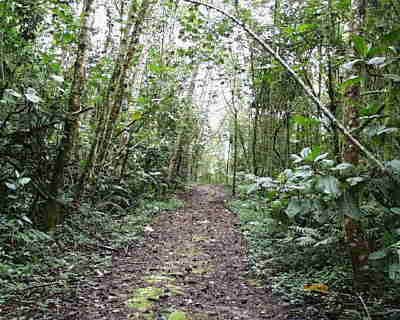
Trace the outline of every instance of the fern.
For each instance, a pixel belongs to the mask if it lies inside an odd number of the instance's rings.
[[[303,236],[301,237],[296,239],[297,243],[302,247],[310,247],[314,245],[317,241],[316,239],[309,236]]]
[[[339,240],[337,236],[331,236],[329,237],[328,237],[315,243],[314,246],[314,247],[325,246],[337,243]]]
[[[313,246],[315,247],[324,246],[336,243],[340,240],[338,237],[334,235],[326,237],[322,236],[320,231],[313,228],[296,226],[292,226],[288,228],[296,234],[301,234],[302,236],[295,239],[298,245],[302,247],[309,247]]]
[[[301,234],[305,236],[317,238],[321,238],[321,236],[318,230],[313,228],[307,227],[294,226],[290,226],[289,229],[290,230],[294,231],[296,233]]]

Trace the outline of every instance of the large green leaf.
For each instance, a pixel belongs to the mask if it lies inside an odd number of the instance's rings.
[[[400,264],[396,263],[391,263],[388,268],[388,272],[390,279],[398,281],[400,278]]]
[[[343,82],[342,83],[340,87],[341,87],[341,90],[346,91],[349,87],[360,84],[364,79],[364,77],[360,77],[360,76],[353,75],[348,78]]]
[[[375,66],[379,66],[383,65],[386,61],[386,57],[375,57],[370,59],[369,59],[367,63],[367,64]]]
[[[25,185],[29,183],[31,180],[31,178],[27,177],[23,177],[19,179],[18,178],[18,183],[21,185]]]
[[[5,184],[9,189],[14,191],[17,190],[17,186],[15,184],[11,183],[5,182]]]
[[[387,250],[385,249],[381,249],[383,250],[379,250],[374,252],[369,255],[368,259],[373,260],[379,260],[385,258],[387,255]]]
[[[394,207],[389,209],[391,210],[390,211],[393,213],[400,215],[400,208]]]
[[[300,156],[304,159],[306,159],[312,152],[311,148],[307,147],[301,150],[303,151],[300,152]]]
[[[288,217],[292,218],[296,216],[298,214],[302,212],[302,201],[298,199],[294,198],[293,197],[290,201],[288,206],[286,210],[285,211],[288,216]]]
[[[356,65],[364,62],[364,60],[362,59],[356,59],[351,61],[350,61],[343,64],[342,67],[344,69],[348,71],[351,71]]]
[[[134,111],[131,115],[131,119],[137,121],[135,120],[140,120],[142,118],[143,114],[141,111]]]
[[[392,172],[396,174],[400,174],[400,160],[398,159],[394,159],[392,160],[388,162],[387,161],[387,166]]]
[[[6,88],[5,93],[9,95],[17,98],[21,98],[22,96],[21,94],[12,89],[7,89]]]
[[[350,186],[354,186],[366,180],[364,179],[366,178],[357,176],[355,177],[351,177],[346,179],[346,182],[349,183]]]
[[[305,160],[310,161],[315,161],[316,158],[320,156],[322,151],[320,146],[315,146],[317,147],[313,147],[313,148],[310,153],[309,153],[305,159]]]
[[[342,173],[351,171],[354,167],[354,165],[350,163],[344,162],[342,163],[341,163],[332,168],[331,169],[331,170],[336,171],[338,171]]]
[[[312,23],[306,23],[302,24],[301,23],[298,27],[297,25],[297,31],[302,33],[305,32],[309,32],[314,30],[318,28],[318,24]]]
[[[300,125],[305,126],[309,126],[307,125],[314,126],[312,125],[317,125],[321,122],[318,119],[310,117],[306,117],[302,115],[294,115],[293,118],[294,122]]]
[[[41,99],[37,94],[36,90],[32,88],[28,88],[26,94],[25,92],[25,97],[30,101],[34,103],[38,103],[42,100]]]
[[[291,198],[288,205],[287,209],[285,211],[288,216],[288,217],[292,218],[301,213],[306,213],[310,212],[313,208],[313,203],[310,199],[305,199]]]
[[[375,103],[371,103],[367,105],[360,110],[360,115],[365,116],[369,116],[376,115],[380,108],[380,105]]]
[[[292,177],[291,178],[292,181],[306,180],[312,177],[314,173],[310,166],[306,165],[307,166],[301,166],[296,168],[294,173]]]
[[[332,176],[321,176],[317,178],[316,186],[317,190],[321,191],[321,192],[326,194],[335,196],[336,197],[341,195],[340,184],[339,180],[336,177]]]
[[[362,57],[366,57],[368,52],[368,44],[364,38],[360,36],[356,35],[352,37],[354,38],[353,39],[354,47],[357,53]]]
[[[321,167],[326,169],[331,168],[335,165],[335,162],[333,160],[329,159],[324,159],[320,161],[320,163]]]
[[[387,134],[394,133],[398,131],[398,128],[392,127],[388,127],[382,126],[377,132],[377,134],[378,136],[383,134]]]
[[[295,154],[291,154],[290,156],[293,161],[294,165],[295,164],[299,163],[303,161],[303,158]]]
[[[324,160],[328,157],[329,153],[322,153],[324,154],[320,154],[314,158],[314,162],[318,162]]]
[[[400,82],[400,75],[394,74],[385,74],[383,75],[385,79],[387,79],[391,80],[395,82]]]

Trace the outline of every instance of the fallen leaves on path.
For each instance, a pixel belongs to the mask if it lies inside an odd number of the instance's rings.
[[[164,213],[155,218],[154,223],[146,228],[145,237],[141,245],[133,249],[126,255],[114,254],[112,271],[94,279],[92,285],[78,288],[76,301],[65,301],[56,319],[104,320],[125,319],[183,319],[192,320],[221,319],[233,320],[286,319],[284,311],[272,299],[269,292],[261,286],[252,284],[247,277],[248,269],[245,243],[237,227],[239,223],[236,216],[224,208],[223,203],[225,196],[222,187],[208,186],[197,186],[188,194],[182,195],[186,202],[185,207],[173,213]]]

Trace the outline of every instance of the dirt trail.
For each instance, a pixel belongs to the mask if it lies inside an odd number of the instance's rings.
[[[247,270],[246,247],[238,229],[238,219],[223,206],[224,193],[222,188],[214,186],[197,186],[190,193],[183,196],[186,202],[185,207],[173,213],[160,214],[151,226],[146,229],[146,235],[142,245],[133,250],[126,256],[115,256],[113,260],[113,268],[111,273],[101,276],[88,287],[81,287],[78,293],[79,300],[64,307],[62,319],[108,319],[171,319],[176,320],[239,319],[286,319],[284,312],[271,298],[269,292],[258,286],[246,276]]]

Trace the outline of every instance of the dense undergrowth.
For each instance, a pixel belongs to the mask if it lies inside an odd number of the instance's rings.
[[[400,312],[398,308],[400,298],[398,270],[398,249],[399,241],[398,208],[383,205],[394,205],[394,200],[390,203],[384,199],[384,188],[390,189],[390,184],[385,177],[374,178],[357,171],[348,164],[336,164],[332,161],[309,156],[273,178],[241,174],[238,196],[229,203],[229,208],[240,216],[242,230],[248,241],[252,271],[258,276],[265,279],[273,292],[289,304],[293,314],[300,314],[308,319],[398,319]],[[362,225],[366,243],[373,244],[365,270],[368,277],[363,289],[352,287],[354,273],[342,225],[345,214],[351,214]],[[349,194],[358,194],[360,203],[355,207],[350,207],[354,201],[343,204],[343,197]],[[386,164],[393,167],[398,163],[394,161]],[[396,170],[392,172],[395,181]],[[394,194],[389,192],[389,198]]]
[[[344,245],[327,244],[322,248],[318,246],[309,246],[302,243],[302,236],[316,233],[314,230],[297,227],[288,228],[288,232],[277,232],[272,230],[275,223],[271,217],[271,211],[268,203],[261,199],[238,198],[229,204],[230,209],[239,215],[243,232],[248,242],[251,270],[257,276],[264,279],[274,294],[288,304],[293,314],[300,314],[308,319],[366,319],[363,305],[360,299],[351,287],[352,269]],[[383,295],[378,297],[370,296],[368,303],[368,310],[378,319],[398,319],[399,311],[396,305],[399,298],[397,287],[386,282],[377,284]],[[318,288],[308,291],[306,286],[320,284],[328,287],[328,293],[318,292]]]
[[[156,195],[150,193],[145,196],[133,198],[129,196],[129,192],[120,186],[115,186],[113,191],[108,190],[109,195],[106,201],[100,201],[91,205],[84,204],[72,211],[66,218],[66,222],[51,233],[46,233],[34,228],[28,218],[2,219],[1,229],[1,240],[4,245],[1,250],[0,267],[0,303],[3,307],[0,311],[0,315],[27,317],[32,313],[36,315],[54,310],[57,306],[57,296],[70,296],[72,300],[75,287],[89,281],[95,276],[100,276],[109,271],[112,264],[112,258],[114,254],[123,254],[134,246],[139,245],[146,226],[156,214],[165,211],[177,209],[183,205],[182,201],[170,194]],[[9,226],[14,223],[13,229]]]

